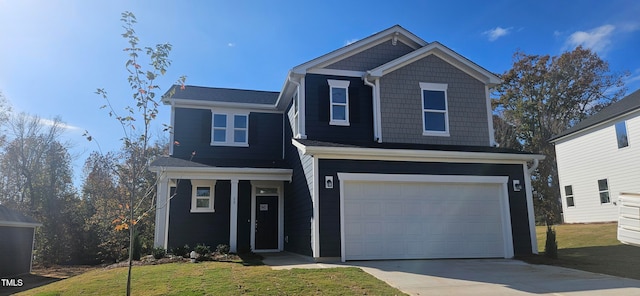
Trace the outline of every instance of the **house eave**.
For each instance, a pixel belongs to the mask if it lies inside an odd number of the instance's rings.
[[[20,222],[12,221],[0,221],[0,226],[11,227],[16,227],[33,228],[40,227],[43,225],[40,223]]]
[[[350,147],[330,147],[306,146],[294,140],[293,145],[297,147],[303,154],[321,158],[351,159],[374,160],[390,160],[420,162],[461,162],[484,163],[514,163],[521,164],[528,161],[539,160],[544,160],[546,156],[537,154],[498,153],[482,152],[450,151],[434,150],[394,149]]]
[[[292,169],[272,168],[250,168],[228,167],[183,167],[161,166],[150,166],[149,170],[170,179],[208,179],[227,180],[231,179],[246,180],[261,180],[284,181],[290,182],[292,177]]]
[[[558,144],[565,141],[591,132],[592,130],[600,128],[605,125],[610,124],[630,115],[636,113],[640,114],[640,109],[635,109],[603,120],[599,122],[593,124],[574,131],[564,135],[551,138],[549,142],[554,144]]]
[[[213,108],[245,109],[260,110],[270,112],[276,111],[280,112],[283,110],[278,110],[277,105],[266,104],[244,103],[227,102],[213,101],[191,100],[187,99],[169,99],[167,102],[175,107],[184,108],[200,108],[204,109]]]

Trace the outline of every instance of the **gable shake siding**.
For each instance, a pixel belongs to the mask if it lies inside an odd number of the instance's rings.
[[[312,74],[307,74],[305,78],[305,104],[306,132],[307,138],[322,141],[326,141],[355,144],[365,143],[369,143],[373,142],[373,122],[372,91],[371,87],[365,85],[361,78],[333,76]],[[351,82],[348,88],[349,100],[349,126],[337,126],[329,124],[330,118],[330,100],[329,87],[327,79],[340,80],[347,80]]]
[[[334,189],[327,189],[323,186],[319,188],[320,196],[320,247],[321,257],[340,257],[340,183],[337,176],[337,172],[362,173],[401,174],[450,175],[505,176],[509,177],[508,185],[514,180],[524,180],[523,166],[515,164],[478,164],[456,163],[422,163],[391,161],[339,160],[329,159],[319,159],[319,176],[334,176]],[[518,192],[513,191],[513,186],[507,186],[508,190],[514,250],[515,255],[528,255],[532,253],[526,197],[526,188]]]
[[[409,53],[414,50],[410,47],[399,40],[394,47],[391,40],[389,40],[364,51],[326,66],[326,68],[331,69],[361,71],[365,71],[373,69],[379,66]]]
[[[174,126],[174,140],[181,144],[173,146],[173,156],[178,158],[189,159],[194,150],[197,158],[216,158],[282,160],[282,114],[274,113],[263,113],[253,112],[249,113],[248,139],[249,147],[211,146],[212,113],[210,109],[175,108],[175,122],[179,123]]]
[[[434,55],[430,55],[422,59],[385,75],[380,80],[382,137],[384,142],[481,146],[489,146],[486,94],[484,84],[476,79]],[[449,123],[449,137],[435,136],[423,136],[422,101],[420,82],[448,84],[447,96]]]

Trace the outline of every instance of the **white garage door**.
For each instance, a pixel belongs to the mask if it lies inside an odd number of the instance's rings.
[[[344,181],[342,189],[343,215],[343,260],[393,259],[456,258],[474,258],[507,257],[512,252],[512,246],[506,239],[511,239],[510,228],[505,212],[506,201],[503,193],[504,183],[471,183],[463,176],[455,176],[457,182],[449,183],[436,182],[400,181],[366,181],[350,180]]]

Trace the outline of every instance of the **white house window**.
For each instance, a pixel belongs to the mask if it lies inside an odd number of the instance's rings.
[[[293,123],[293,127],[292,129],[294,138],[295,137],[297,137],[299,133],[299,97],[297,92],[296,92],[293,97]]]
[[[626,125],[626,121],[622,121],[615,124],[615,128],[618,148],[623,148],[628,146],[629,145],[627,131]]]
[[[215,180],[192,180],[192,194],[191,213],[199,213],[214,212],[214,200]]]
[[[572,188],[572,186],[570,185],[564,187],[565,191],[565,195],[566,203],[568,207],[572,207],[575,205],[574,202],[574,198]]]
[[[423,135],[440,136],[449,136],[448,110],[447,95],[447,84],[431,83],[420,82],[422,101],[423,133]]]
[[[224,146],[248,146],[248,114],[237,114],[217,113],[213,113],[211,145]]]
[[[609,195],[608,180],[606,179],[600,179],[602,180],[598,180],[598,186],[600,199],[601,203],[609,203],[610,201]]]
[[[342,125],[349,126],[349,103],[348,88],[351,81],[335,80],[328,80],[330,91],[330,125]]]

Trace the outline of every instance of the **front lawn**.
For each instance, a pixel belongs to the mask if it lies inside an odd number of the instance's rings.
[[[245,266],[239,263],[217,262],[203,262],[201,263],[175,263],[134,267],[132,275],[132,295],[404,295],[403,293],[357,268],[302,269],[284,270],[272,270],[267,266]],[[16,295],[121,295],[125,294],[127,268],[122,268],[94,270],[86,273],[21,293]]]
[[[543,257],[546,235],[546,226],[536,226],[538,245],[541,256],[533,258],[527,258],[523,260],[533,263],[538,263],[561,266],[575,269],[636,279],[640,279],[640,247],[624,245],[617,240],[617,223],[600,223],[596,224],[572,224],[556,225],[556,239],[558,243],[558,259],[550,259]]]

